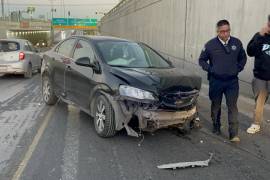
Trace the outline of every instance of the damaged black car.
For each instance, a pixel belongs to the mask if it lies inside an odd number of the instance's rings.
[[[42,68],[42,92],[45,103],[49,105],[54,105],[58,99],[68,103],[74,104],[94,118],[95,131],[102,137],[113,137],[117,131],[125,128],[128,134],[132,136],[138,136],[138,130],[152,132],[158,129],[172,127],[183,128],[189,128],[197,117],[197,100],[201,86],[201,78],[197,75],[191,72],[185,72],[181,69],[175,67],[170,61],[166,59],[155,50],[145,44],[117,38],[100,36],[73,36],[59,43],[49,51],[44,54]]]

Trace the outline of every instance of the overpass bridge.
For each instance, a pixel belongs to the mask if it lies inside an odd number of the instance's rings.
[[[64,27],[58,26],[60,27],[53,26],[53,30],[52,32],[51,22],[49,21],[23,21],[19,22],[5,21],[1,21],[0,19],[0,38],[20,38],[27,39],[33,43],[34,44],[38,43],[40,41],[46,41],[48,45],[49,44],[52,44],[72,35],[92,34],[96,34],[96,28],[89,28],[79,27],[81,28],[75,27]],[[53,33],[53,37],[52,39],[52,35]],[[53,40],[54,42],[51,41]]]
[[[50,31],[51,27],[51,26],[50,22],[40,21],[23,21],[19,22],[5,21],[0,21],[0,38],[5,38],[10,30],[10,32],[18,32],[23,31],[21,32],[32,31]]]
[[[39,40],[48,41],[50,38],[51,26],[50,22],[40,21],[23,21],[19,22],[5,21],[0,21],[0,38],[22,38],[30,40],[33,44],[36,44]]]

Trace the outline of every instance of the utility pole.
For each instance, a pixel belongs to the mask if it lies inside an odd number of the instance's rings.
[[[66,13],[65,0],[63,0],[63,6],[64,18],[66,18]]]
[[[9,0],[6,0],[7,9],[8,13],[8,20],[10,23],[11,19],[10,10],[9,4]]]
[[[2,14],[2,18],[4,18],[4,0],[1,0],[1,6]]]
[[[51,4],[51,46],[54,42],[54,33],[53,24],[54,12],[56,12],[56,10],[53,5],[53,0],[50,0]]]

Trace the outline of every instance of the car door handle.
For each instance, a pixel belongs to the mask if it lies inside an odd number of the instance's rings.
[[[72,61],[68,58],[61,58],[62,62],[62,63],[66,64],[70,64],[71,62]]]
[[[72,67],[68,65],[67,67],[66,65],[66,69],[69,71],[73,70],[70,68]]]

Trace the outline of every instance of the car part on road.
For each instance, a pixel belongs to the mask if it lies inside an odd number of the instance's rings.
[[[184,168],[193,167],[191,168],[198,167],[205,167],[209,166],[209,164],[213,157],[213,153],[210,153],[210,158],[208,160],[202,161],[186,162],[174,163],[170,164],[166,164],[157,166],[158,169],[172,169],[174,170],[178,168]]]

